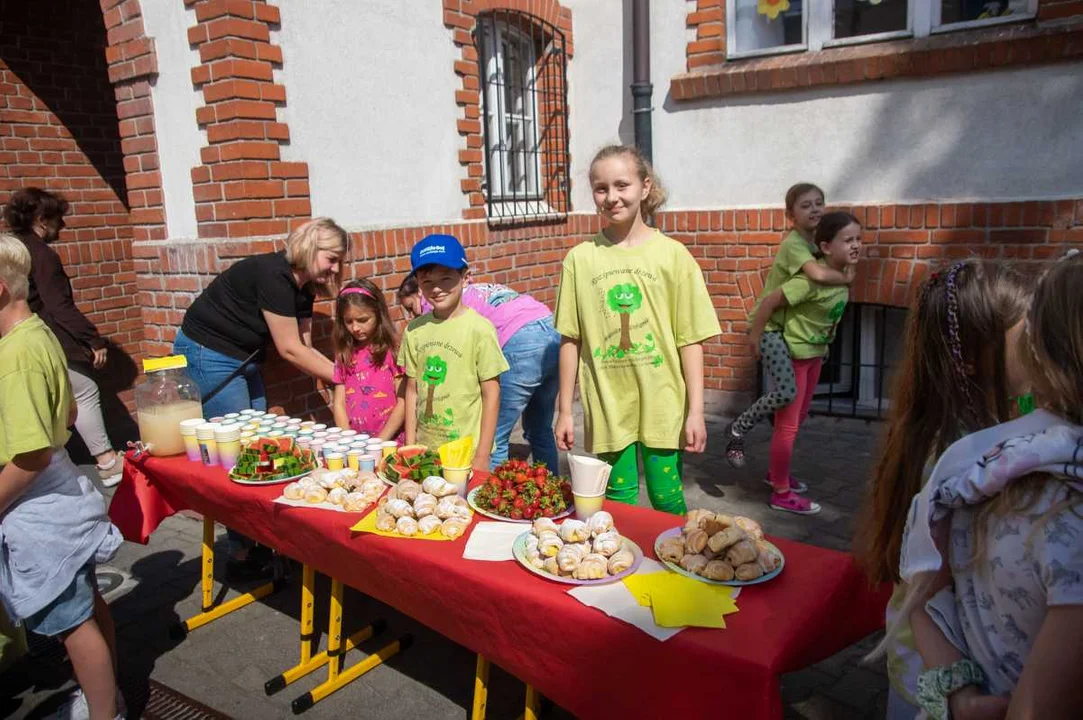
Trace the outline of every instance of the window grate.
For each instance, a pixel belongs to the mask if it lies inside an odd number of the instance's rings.
[[[570,212],[570,194],[567,95],[567,59],[564,35],[559,29],[535,17],[513,11],[494,11],[478,15],[474,36],[479,55],[484,166],[484,194],[490,221],[522,221],[562,217]]]

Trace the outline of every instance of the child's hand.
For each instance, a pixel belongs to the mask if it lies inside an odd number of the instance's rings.
[[[982,695],[976,686],[971,685],[958,690],[950,696],[949,701],[951,712],[951,717],[957,720],[1001,720],[1006,716],[1010,701],[1010,697],[990,695]]]
[[[574,428],[574,420],[571,414],[559,413],[555,427],[555,431],[556,442],[559,449],[566,451],[570,450],[575,443]]]
[[[707,436],[704,417],[702,413],[690,413],[685,424],[685,435],[686,443],[684,450],[688,452],[701,453],[705,451]]]
[[[762,333],[753,331],[749,331],[748,337],[749,349],[755,360],[760,360],[761,356],[760,346]]]

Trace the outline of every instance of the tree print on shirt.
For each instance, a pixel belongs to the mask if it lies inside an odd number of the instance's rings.
[[[447,363],[438,355],[431,355],[426,359],[424,371],[420,379],[428,385],[425,409],[425,418],[432,418],[434,415],[433,405],[435,388],[445,382],[447,373]]]
[[[607,305],[610,310],[619,314],[621,323],[620,341],[618,347],[621,351],[626,352],[632,348],[632,343],[630,337],[630,315],[642,306],[643,298],[642,294],[637,286],[631,283],[621,283],[610,288],[606,296]]]
[[[831,327],[829,331],[814,336],[810,338],[811,344],[829,345],[834,338],[836,328],[844,313],[847,304],[847,300],[839,300],[832,308],[829,312],[827,318],[831,323]]]

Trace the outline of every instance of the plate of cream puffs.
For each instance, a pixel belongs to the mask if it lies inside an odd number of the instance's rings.
[[[696,509],[688,512],[685,525],[665,531],[656,539],[654,549],[659,561],[675,572],[706,583],[740,587],[766,582],[778,576],[784,568],[785,560],[780,550],[764,538],[762,528],[756,521],[749,518]]]
[[[294,482],[284,485],[282,497],[276,498],[275,502],[298,507],[312,507],[343,512],[363,512],[369,509],[384,493],[386,486],[371,472],[364,473],[348,468],[336,471],[320,468]]]
[[[531,572],[552,581],[574,585],[597,585],[615,582],[635,572],[644,558],[642,551],[636,543],[620,535],[615,527],[611,514],[605,511],[598,511],[585,522],[570,518],[559,525],[550,518],[535,518],[530,530],[517,537],[513,547],[513,553],[518,562]]]

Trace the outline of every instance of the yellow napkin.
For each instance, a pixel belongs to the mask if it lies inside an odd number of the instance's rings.
[[[668,571],[645,574],[634,574],[622,580],[640,605],[651,606],[655,623],[662,627],[677,627],[692,626],[714,628],[726,628],[723,616],[739,611],[732,597],[734,588],[703,583]]]
[[[446,443],[438,448],[438,453],[443,467],[457,469],[470,467],[474,456],[474,438],[470,435],[457,440]]]
[[[413,540],[418,539],[422,540],[449,541],[452,539],[445,536],[438,530],[428,535],[419,534],[412,537],[405,536],[395,531],[384,531],[376,529],[376,519],[377,513],[374,509],[361,520],[351,527],[351,531],[375,534],[381,536]]]

